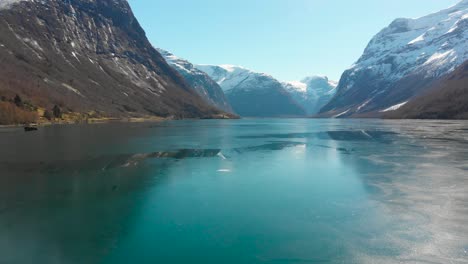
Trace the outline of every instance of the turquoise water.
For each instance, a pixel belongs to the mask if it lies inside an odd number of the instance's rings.
[[[47,127],[35,133],[26,133],[16,129],[0,129],[0,263],[292,263],[468,263],[468,122],[381,121],[377,120],[248,119],[242,120],[175,121],[162,123],[116,124]]]

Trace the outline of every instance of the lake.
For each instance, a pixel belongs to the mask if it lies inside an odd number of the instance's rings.
[[[125,123],[47,127],[27,134],[20,129],[0,128],[0,263],[172,263],[235,264],[260,263],[468,263],[468,121],[406,121],[315,119],[245,119],[235,120],[175,121],[156,123]]]

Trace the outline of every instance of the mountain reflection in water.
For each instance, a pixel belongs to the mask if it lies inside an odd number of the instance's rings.
[[[90,126],[62,126],[44,128],[36,133],[22,133],[10,128],[0,136],[0,219],[0,263],[127,263],[129,259],[139,263],[296,263],[300,262],[323,263],[465,263],[468,256],[467,199],[468,122],[419,121],[271,119],[226,121],[218,120],[168,122],[148,124],[109,124]]]

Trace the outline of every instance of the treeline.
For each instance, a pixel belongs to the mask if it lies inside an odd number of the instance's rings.
[[[53,120],[62,119],[63,115],[62,110],[57,104],[50,110],[45,110],[40,118],[38,111],[38,108],[28,101],[22,99],[18,94],[13,98],[8,98],[5,96],[0,96],[0,125],[26,124],[35,123],[39,121],[41,117],[47,120],[51,121]]]
[[[37,109],[30,104],[23,102],[20,96],[16,95],[14,99],[10,100],[3,96],[1,97],[0,104],[0,125],[21,124],[35,123],[39,118],[37,113]]]

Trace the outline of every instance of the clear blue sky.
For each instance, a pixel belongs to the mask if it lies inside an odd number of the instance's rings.
[[[129,0],[135,14],[146,31],[150,40],[154,46],[163,48],[194,63],[203,64],[228,64],[241,65],[257,71],[268,73],[283,81],[298,80],[306,76],[316,74],[327,75],[333,79],[338,80],[342,72],[357,60],[371,38],[397,17],[419,17],[456,4],[458,0]]]

